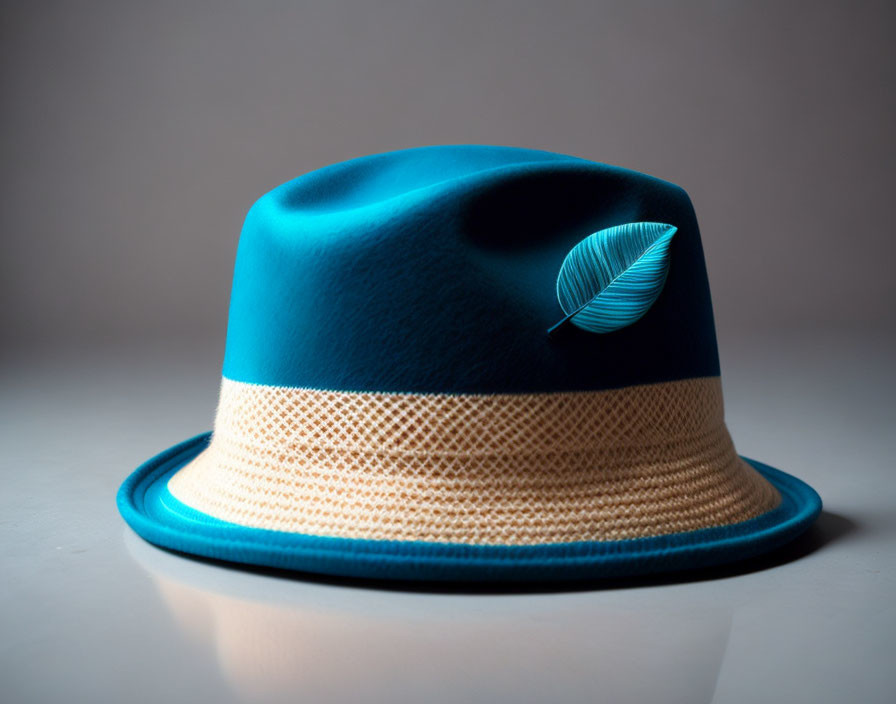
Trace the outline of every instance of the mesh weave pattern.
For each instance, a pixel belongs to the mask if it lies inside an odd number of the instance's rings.
[[[680,532],[744,521],[773,508],[781,499],[774,488],[737,456],[724,423],[720,378],[711,377],[593,392],[510,395],[462,395],[351,393],[263,386],[224,380],[211,445],[168,482],[174,497],[201,511],[236,524],[298,533],[355,538],[508,545],[616,540]]]

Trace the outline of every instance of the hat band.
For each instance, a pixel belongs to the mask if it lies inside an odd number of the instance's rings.
[[[724,423],[721,383],[715,376],[593,392],[480,395],[408,394],[337,392],[248,384],[224,379],[210,446],[169,481],[169,490],[180,502],[220,519],[246,526],[313,535],[367,539],[510,545],[617,540],[684,532],[745,521],[772,509],[781,501],[776,490],[736,454]]]

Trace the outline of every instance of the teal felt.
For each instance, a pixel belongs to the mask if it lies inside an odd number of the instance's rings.
[[[296,179],[261,197],[247,215],[237,252],[223,372],[230,379],[261,384],[352,391],[478,393],[592,390],[720,374],[712,310],[698,227],[688,196],[678,186],[631,171],[567,156],[523,149],[481,146],[443,146],[392,152],[329,166]],[[545,333],[564,316],[555,294],[557,274],[570,248],[598,229],[639,221],[668,223],[678,229],[669,249],[669,271],[661,293],[643,317],[619,331],[598,335],[568,325],[558,336]]]
[[[127,479],[118,492],[118,507],[123,517],[142,538],[168,549],[231,562],[340,576],[416,580],[485,581],[595,579],[675,571],[722,564],[762,554],[791,540],[807,529],[821,511],[821,501],[815,491],[796,478],[752,460],[746,460],[779,490],[783,502],[776,508],[756,518],[728,526],[663,536],[616,541],[514,546],[363,540],[302,535],[247,527],[221,521],[182,504],[167,491],[167,480],[208,445],[210,434],[203,434],[172,447],[144,464]]]

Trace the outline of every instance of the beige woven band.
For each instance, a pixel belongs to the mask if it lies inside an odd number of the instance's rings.
[[[467,395],[348,393],[255,385],[223,380],[212,444],[169,481],[169,490],[180,501],[212,516],[242,525],[322,536],[505,545],[617,540],[687,531],[745,521],[775,507],[781,499],[776,490],[736,454],[724,423],[720,378],[710,377],[592,392],[509,395]]]

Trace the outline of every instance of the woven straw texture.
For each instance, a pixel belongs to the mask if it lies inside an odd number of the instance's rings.
[[[774,508],[781,501],[777,491],[737,455],[724,423],[720,378],[708,377],[597,392],[509,395],[459,395],[352,393],[263,386],[223,380],[212,440],[208,448],[169,480],[169,490],[180,501],[200,511],[240,525],[313,535],[368,539],[511,545],[618,540],[683,532],[744,521]]]

